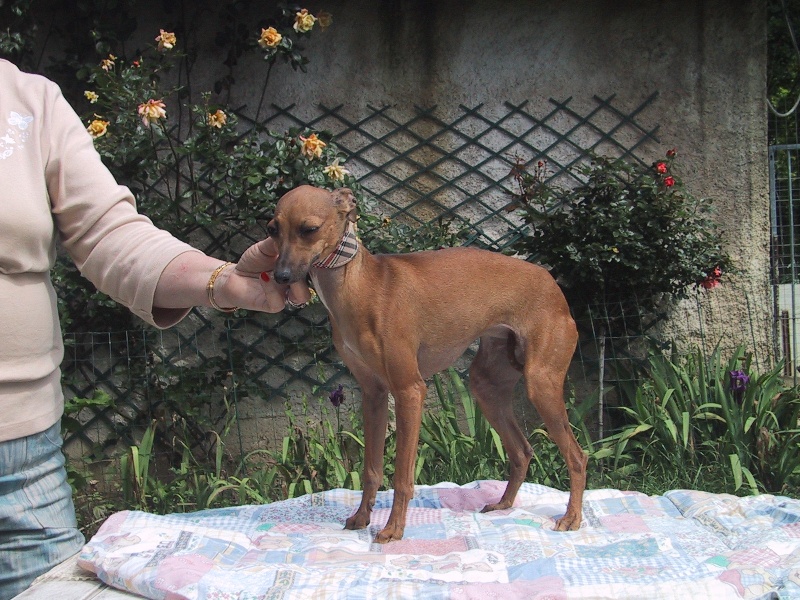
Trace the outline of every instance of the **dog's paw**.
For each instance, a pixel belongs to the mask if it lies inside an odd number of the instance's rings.
[[[375,540],[376,543],[383,544],[393,541],[398,541],[402,539],[404,531],[404,527],[392,526],[387,524],[387,526],[376,535]]]
[[[363,514],[361,512],[357,512],[346,520],[345,527],[346,530],[356,530],[365,529],[369,525],[370,521],[370,517],[369,513]]]
[[[579,530],[581,523],[581,515],[574,515],[566,514],[561,518],[557,520],[554,529],[556,531],[568,531]]]
[[[486,505],[480,512],[482,513],[486,513],[499,510],[504,510],[512,507],[512,502],[504,502],[502,501],[497,503],[493,504]]]

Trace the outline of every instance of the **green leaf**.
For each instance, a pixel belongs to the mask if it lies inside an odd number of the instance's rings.
[[[690,423],[690,416],[687,410],[682,413],[682,423],[683,427],[682,432],[682,436],[683,444],[684,448],[688,447],[689,443]]]
[[[731,466],[731,470],[734,478],[734,482],[735,490],[741,489],[742,484],[743,472],[741,463],[738,455],[734,454],[730,454],[729,458]]]
[[[506,455],[502,443],[501,439],[498,433],[491,427],[490,431],[494,444],[495,449],[500,460],[505,461],[506,459]]]
[[[750,490],[753,495],[757,495],[759,493],[758,486],[754,477],[750,470],[745,467],[741,467],[746,479],[747,479]]]
[[[633,428],[629,428],[624,431],[621,439],[628,440],[636,436],[641,433],[652,430],[653,426],[651,424],[643,423]]]

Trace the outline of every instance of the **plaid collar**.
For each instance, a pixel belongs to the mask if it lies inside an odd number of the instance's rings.
[[[333,269],[343,266],[355,257],[359,247],[359,242],[357,237],[355,224],[350,222],[343,236],[336,249],[332,252],[324,259],[313,263],[313,267],[328,269]]]

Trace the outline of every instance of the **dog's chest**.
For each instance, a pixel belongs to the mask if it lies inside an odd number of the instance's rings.
[[[311,274],[311,283],[318,297],[327,310],[332,322],[335,326],[339,337],[339,343],[343,344],[348,351],[363,360],[375,352],[375,347],[367,344],[365,349],[362,343],[365,332],[364,325],[350,313],[350,305],[340,297],[342,290],[341,282],[332,282]]]

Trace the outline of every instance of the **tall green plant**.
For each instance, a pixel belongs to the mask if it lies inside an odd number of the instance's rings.
[[[331,418],[330,409],[324,399],[319,399],[319,411],[315,415],[309,409],[307,397],[303,399],[300,416],[287,406],[286,413],[291,433],[283,437],[281,448],[267,453],[268,460],[276,474],[276,485],[280,486],[285,497],[293,497],[307,493],[335,488],[361,489],[360,472],[363,461],[364,442],[356,432],[360,430],[358,416],[353,412],[348,412],[350,419],[350,428],[345,428],[340,419],[341,405],[344,400],[343,390],[339,389],[328,397],[334,406],[335,420]]]
[[[754,488],[754,477],[763,490],[775,492],[783,492],[794,476],[800,474],[800,392],[797,387],[787,387],[782,378],[783,366],[782,361],[770,370],[750,377],[744,374],[751,372],[752,355],[748,355],[741,357],[741,363],[736,370],[732,360],[728,365],[728,372],[731,377],[727,392],[722,394],[721,382],[716,381],[716,395],[720,397],[726,428],[723,451],[729,457],[737,488],[741,485],[743,475]]]
[[[618,384],[622,397],[621,411],[629,423],[605,441],[606,447],[613,448],[614,468],[633,462],[640,465],[663,466],[664,471],[684,470],[689,479],[703,469],[716,468],[724,486],[731,491],[740,490],[745,483],[752,494],[761,491],[780,492],[797,483],[800,472],[800,391],[783,383],[781,363],[763,373],[752,373],[752,357],[740,346],[726,360],[718,349],[707,355],[700,350],[684,357],[652,352],[637,382],[627,381]]]
[[[223,248],[228,248],[234,236],[264,221],[281,195],[296,185],[307,183],[323,187],[358,186],[352,176],[342,165],[344,157],[324,133],[293,128],[285,133],[265,132],[242,137],[237,118],[232,110],[211,100],[211,93],[202,94],[200,104],[187,103],[184,87],[175,84],[171,73],[184,59],[181,41],[173,34],[162,30],[147,50],[131,59],[108,53],[90,70],[85,91],[88,128],[103,159],[120,182],[129,185],[137,198],[139,209],[161,227],[184,239],[189,239],[198,228],[209,230]],[[272,28],[273,38],[262,35],[264,57],[270,68],[281,55],[293,56],[289,35]]]

